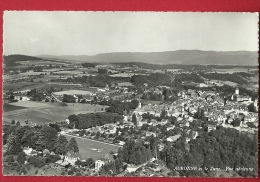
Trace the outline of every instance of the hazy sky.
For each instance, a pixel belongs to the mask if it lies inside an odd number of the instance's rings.
[[[235,51],[239,50],[258,51],[258,15],[255,13],[177,13],[155,12],[88,12],[44,11],[4,11],[4,55],[15,54],[38,55],[48,54],[51,55],[92,55],[100,53],[115,52],[152,52],[171,51],[183,49],[192,49],[222,51]]]

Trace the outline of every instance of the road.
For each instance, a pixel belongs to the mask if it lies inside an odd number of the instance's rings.
[[[90,139],[83,137],[72,135],[65,133],[62,132],[61,135],[65,135],[73,137],[82,139],[95,142],[100,143],[107,145],[119,147],[123,147],[120,145],[112,144],[108,143],[95,140]]]

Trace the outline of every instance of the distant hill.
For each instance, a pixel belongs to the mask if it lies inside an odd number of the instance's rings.
[[[35,57],[31,56],[23,55],[15,54],[17,55],[13,55],[3,56],[3,60],[6,67],[21,65],[18,63],[21,61],[36,60],[42,60],[42,58]]]
[[[39,60],[44,61],[49,61],[63,63],[68,63],[68,61],[60,61],[53,59],[47,58],[43,58],[36,56],[38,57],[33,56],[29,56],[25,55],[16,54],[14,55],[3,56],[3,60],[5,65],[5,67],[17,66],[21,64],[18,62],[25,61],[33,61],[31,62]]]
[[[157,64],[185,64],[190,65],[190,64],[194,65],[198,64],[209,65],[258,65],[258,52],[242,51],[231,51],[223,52],[211,51],[189,50],[177,50],[179,51],[157,52],[142,53],[136,52],[123,52],[107,53],[99,54],[92,56],[83,55],[75,56],[71,55],[57,56],[43,55],[38,57],[45,58],[49,58],[63,60],[79,62],[84,62],[105,63],[112,63],[135,62],[139,62]]]

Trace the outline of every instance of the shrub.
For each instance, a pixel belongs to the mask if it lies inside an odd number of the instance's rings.
[[[33,156],[28,158],[28,163],[34,166],[35,167],[41,168],[42,167],[45,165],[45,159],[42,157],[37,157]]]
[[[17,160],[20,164],[24,164],[24,163],[26,160],[26,154],[22,151],[23,152],[19,152],[18,155]]]
[[[73,169],[72,171],[71,169],[68,173],[68,175],[73,175],[74,173]]]

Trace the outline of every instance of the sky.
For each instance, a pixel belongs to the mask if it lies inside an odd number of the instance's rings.
[[[258,51],[258,14],[254,13],[195,13],[191,12],[187,13],[167,12],[116,12],[50,11],[4,11],[4,55],[14,54],[35,55],[93,55],[101,53],[118,52],[158,52],[180,50],[195,50],[232,51]]]

